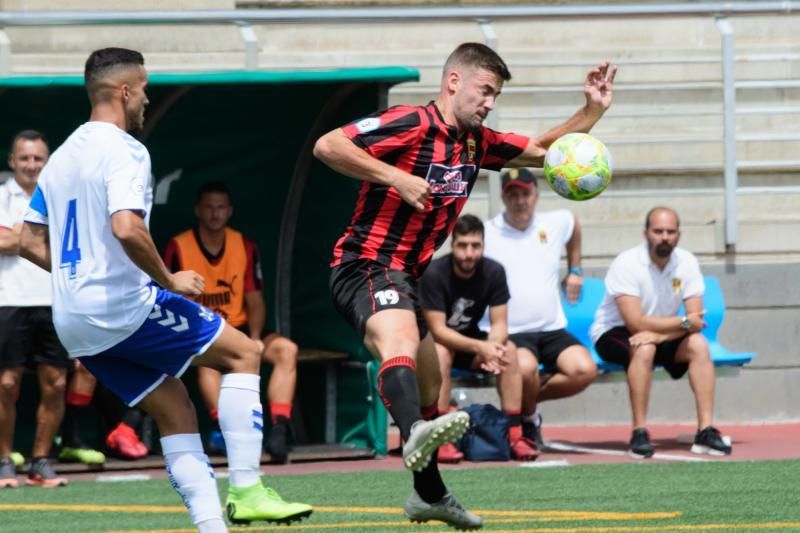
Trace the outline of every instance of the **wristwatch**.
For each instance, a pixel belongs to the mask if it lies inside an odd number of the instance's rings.
[[[569,274],[573,274],[577,276],[583,277],[584,276],[584,272],[581,266],[577,266],[569,269]]]
[[[687,316],[683,316],[682,318],[681,316],[680,327],[683,329],[688,331],[691,327],[691,322]]]

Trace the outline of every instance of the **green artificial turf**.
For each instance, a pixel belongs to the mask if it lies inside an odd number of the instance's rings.
[[[800,461],[724,462],[707,463],[594,465],[548,468],[462,469],[445,471],[445,480],[461,502],[471,510],[484,511],[487,531],[582,532],[643,531],[800,531]],[[38,488],[5,489],[0,494],[0,532],[47,532],[188,531],[193,528],[187,513],[166,480],[110,483],[74,482],[67,488],[46,490]],[[443,525],[414,526],[403,519],[401,507],[410,491],[410,476],[404,472],[366,472],[341,474],[311,474],[270,477],[270,481],[286,499],[311,503],[319,508],[310,519],[290,529],[318,532],[367,532],[446,531]],[[19,505],[64,505],[155,506],[148,512],[47,509],[19,509]],[[236,531],[290,531],[286,526],[270,526],[258,523]]]

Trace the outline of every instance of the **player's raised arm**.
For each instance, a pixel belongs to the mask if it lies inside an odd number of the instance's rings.
[[[509,162],[508,166],[515,167],[542,167],[547,149],[554,141],[565,134],[577,132],[588,133],[599,120],[610,106],[613,98],[613,84],[618,68],[607,60],[588,72],[584,84],[584,92],[586,104],[567,120],[544,133],[532,139],[521,155]]]
[[[51,259],[49,243],[49,229],[46,225],[24,222],[21,229],[19,245],[19,255],[43,269],[49,272],[51,271]]]
[[[201,293],[204,287],[203,279],[200,275],[192,271],[184,271],[173,274],[169,271],[158,253],[155,245],[142,217],[136,212],[129,210],[122,210],[114,213],[111,218],[113,235],[118,239],[124,250],[133,263],[152,278],[158,284],[168,290],[185,295],[197,295]]]
[[[393,187],[397,190],[403,200],[417,209],[421,211],[425,210],[430,190],[429,184],[424,180],[420,179],[374,157],[354,144],[340,127],[320,137],[316,143],[313,152],[315,156],[335,171],[350,177],[361,180]]]

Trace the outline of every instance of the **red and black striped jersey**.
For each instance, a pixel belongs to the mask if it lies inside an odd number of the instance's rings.
[[[421,213],[402,200],[395,188],[364,181],[360,189],[354,214],[343,236],[336,242],[331,267],[359,259],[369,259],[392,269],[405,271],[417,276],[422,274],[434,253],[451,232],[481,169],[500,170],[506,162],[520,155],[529,143],[529,137],[511,133],[500,133],[482,126],[459,137],[456,127],[446,124],[439,109],[432,102],[424,106],[395,106],[343,127],[344,133],[358,146],[374,157],[429,182],[431,190],[426,211]]]

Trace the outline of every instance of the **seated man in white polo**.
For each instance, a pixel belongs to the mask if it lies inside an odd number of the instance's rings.
[[[697,259],[690,252],[677,247],[680,236],[678,214],[670,208],[657,207],[647,212],[643,244],[623,252],[613,261],[605,279],[606,292],[589,333],[602,360],[625,366],[633,418],[633,429],[630,444],[631,456],[649,458],[655,453],[646,428],[646,419],[654,365],[659,364],[676,380],[688,371],[690,384],[696,399],[698,426],[692,452],[716,455],[731,454],[731,448],[712,425],[715,379],[713,363],[710,358],[708,345],[701,331],[705,326],[703,304],[704,283]],[[683,316],[676,316],[682,302],[687,313]]]
[[[567,321],[561,305],[561,286],[565,287],[567,299],[573,302],[580,296],[583,282],[581,263],[581,228],[577,219],[569,210],[536,211],[539,192],[535,176],[528,168],[506,170],[501,174],[502,195],[505,211],[485,223],[485,255],[500,262],[505,267],[511,298],[508,305],[508,324],[509,338],[517,348],[518,362],[523,381],[522,422],[523,434],[542,447],[541,420],[537,407],[540,402],[570,397],[584,390],[597,375],[597,366],[585,347],[566,330]],[[562,283],[560,277],[561,255],[566,252],[568,271]],[[540,375],[539,364],[545,369]],[[487,329],[482,320],[481,329]]]

